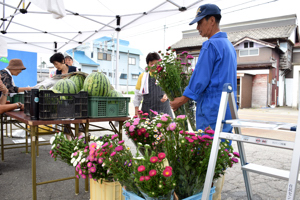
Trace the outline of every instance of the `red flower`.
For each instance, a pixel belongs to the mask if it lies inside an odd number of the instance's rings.
[[[168,177],[170,177],[172,175],[172,171],[167,169],[166,168],[163,172],[163,176]]]
[[[145,176],[145,180],[147,181],[151,179],[150,176]]]
[[[172,171],[172,167],[170,166],[166,166],[165,169],[166,170]]]
[[[149,174],[151,177],[156,175],[157,173],[157,171],[153,169],[149,171]]]
[[[166,157],[165,153],[159,153],[158,156],[158,158],[162,160],[163,159]]]
[[[140,131],[141,133],[145,133],[146,131],[146,129],[145,128],[141,128]]]
[[[154,156],[150,158],[150,162],[152,163],[156,163],[158,161],[158,157]]]
[[[138,167],[138,171],[141,172],[145,170],[145,166],[142,165]]]
[[[157,66],[156,70],[157,68],[157,72],[163,71],[161,70],[164,69],[160,66]]]
[[[169,46],[168,49],[169,51],[171,48],[171,46]]]
[[[143,176],[141,176],[139,180],[141,181],[141,182],[145,180],[145,177]]]

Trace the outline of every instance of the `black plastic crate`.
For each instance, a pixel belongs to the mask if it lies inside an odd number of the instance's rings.
[[[53,91],[49,90],[40,90],[39,93],[39,119],[43,120],[47,120],[73,118],[87,118],[88,116],[88,93],[82,91],[77,94],[55,93]]]
[[[30,116],[30,112],[31,96],[31,91],[24,91],[24,113],[28,116]]]

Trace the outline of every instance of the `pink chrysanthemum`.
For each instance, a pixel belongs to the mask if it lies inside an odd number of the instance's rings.
[[[154,169],[153,169],[149,171],[149,176],[151,177],[156,175],[157,173],[158,172]]]
[[[168,177],[170,177],[172,175],[172,171],[170,170],[165,169],[163,172],[163,176]]]
[[[117,146],[115,149],[116,152],[122,151],[123,150],[123,146],[119,145],[121,146]]]
[[[138,171],[141,172],[142,172],[146,169],[145,166],[142,165],[138,167]]]
[[[169,129],[170,131],[174,131],[176,128],[176,123],[172,122],[174,123],[172,123],[169,125]]]
[[[150,159],[151,164],[152,163],[156,163],[158,161],[158,157],[154,156],[153,155]]]
[[[110,156],[113,157],[116,153],[117,152],[112,152]]]
[[[158,156],[159,159],[161,160],[165,158],[166,157],[165,153],[159,153]]]
[[[142,175],[139,179],[141,182],[145,180],[145,177],[143,176]]]
[[[133,132],[135,128],[134,124],[133,126],[132,124],[129,128],[129,132]]]

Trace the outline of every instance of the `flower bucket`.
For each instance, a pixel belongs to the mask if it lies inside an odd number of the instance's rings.
[[[123,187],[122,189],[123,191],[123,195],[125,198],[125,200],[144,200],[144,198],[142,198],[131,192],[126,191]]]
[[[169,194],[163,196],[157,197],[150,197],[145,193],[141,191],[140,191],[145,198],[145,200],[173,200],[174,198],[174,191],[173,189],[170,193],[169,191]]]
[[[99,182],[92,180],[94,179],[90,179],[90,200],[125,200],[124,196],[122,194],[122,187],[119,182],[109,182],[103,181],[101,185],[101,180],[97,181]]]
[[[184,200],[197,200],[202,199],[202,192],[201,192],[197,194],[187,198],[181,199]],[[215,192],[215,187],[212,187],[210,191],[209,200],[212,200],[213,199],[213,195]]]

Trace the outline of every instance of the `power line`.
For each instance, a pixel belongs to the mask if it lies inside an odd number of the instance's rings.
[[[116,15],[111,9],[106,6],[99,0],[97,1],[106,8],[113,13],[115,14],[113,15]]]
[[[258,4],[244,8],[242,8],[235,10],[224,13],[222,15],[227,14],[243,10],[255,7],[270,3],[272,3],[279,0],[274,0],[267,2]],[[188,19],[177,22],[171,23],[170,24],[168,27],[169,28],[179,26],[183,24],[185,24],[189,21],[195,18],[193,18],[192,16],[192,18],[188,18]],[[137,34],[131,36],[127,36],[127,38],[133,37],[149,33],[161,30],[165,29],[164,28],[164,27],[162,28],[153,29],[149,30],[146,30]],[[242,4],[238,4],[227,8],[221,10],[224,10],[241,5],[246,4],[257,0],[251,0],[253,1],[249,1]],[[175,25],[172,25],[173,24]]]

